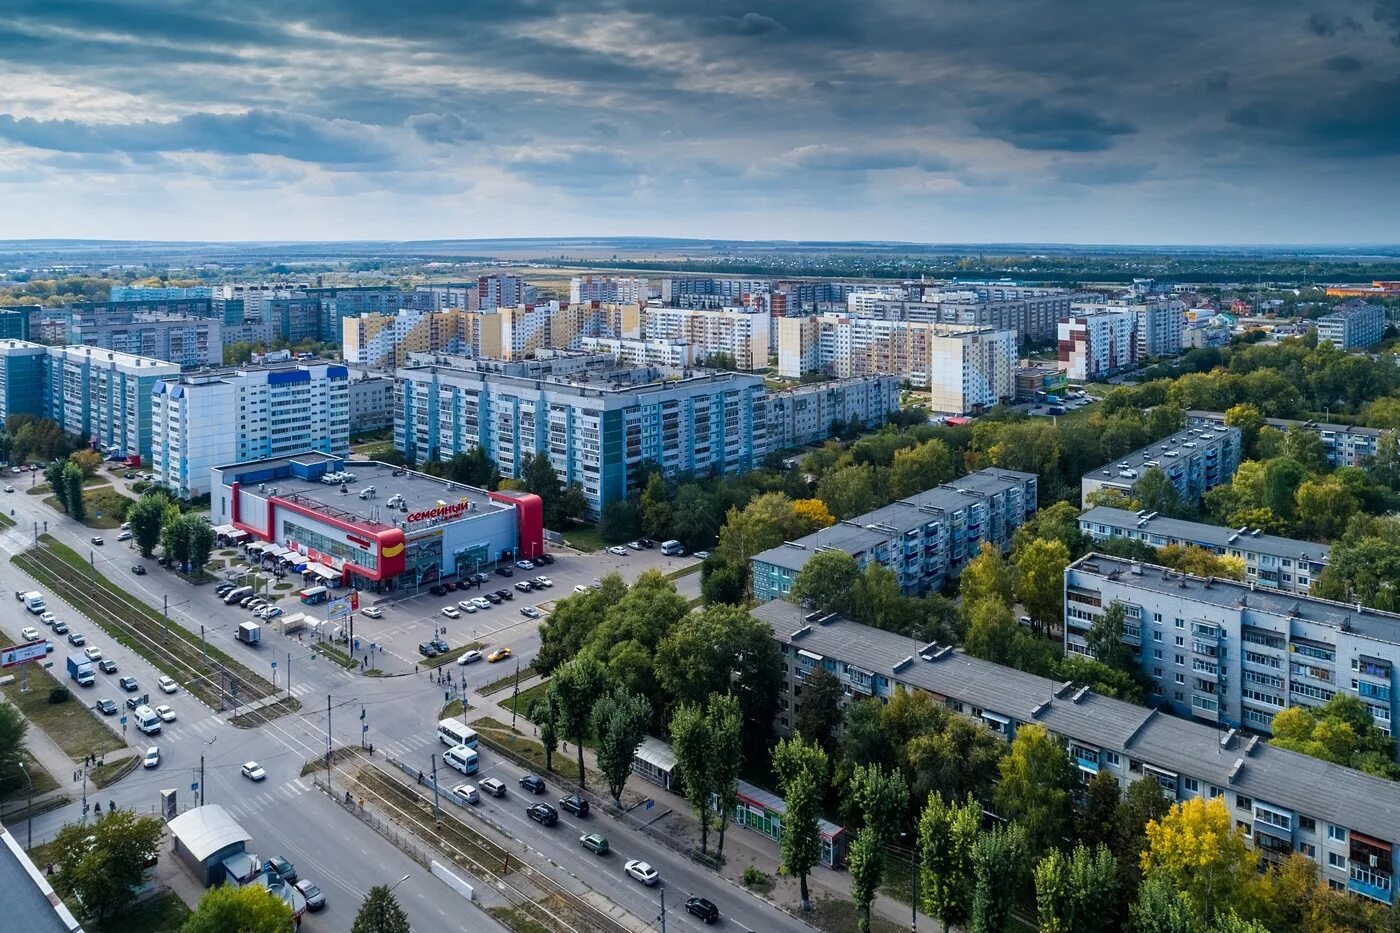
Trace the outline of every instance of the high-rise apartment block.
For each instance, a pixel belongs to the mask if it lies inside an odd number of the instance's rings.
[[[170,362],[92,347],[50,347],[48,351],[48,371],[45,385],[48,397],[45,415],[58,423],[66,433],[80,438],[104,452],[132,459],[149,457],[152,447],[152,390],[160,381],[179,376],[181,366]]]
[[[1338,348],[1343,350],[1368,349],[1381,341],[1387,321],[1385,307],[1358,301],[1338,306],[1334,311],[1316,322],[1318,342],[1329,341]]]
[[[1082,383],[1102,379],[1134,366],[1138,363],[1137,314],[1130,308],[1115,308],[1093,305],[1076,305],[1074,313],[1058,322],[1058,360],[1072,382]]]
[[[674,369],[682,369],[695,365],[694,346],[684,339],[651,339],[596,337],[581,337],[576,340],[577,348],[592,353],[609,353],[616,357],[620,363],[631,366],[651,366]]]
[[[128,301],[150,301],[192,299],[208,299],[213,297],[214,286],[168,287],[136,286],[111,286],[109,300],[113,302]]]
[[[1063,291],[1051,291],[1047,293],[1001,300],[985,300],[977,293],[958,295],[953,300],[925,301],[896,300],[872,297],[861,302],[857,316],[886,320],[970,325],[1016,331],[1018,343],[1030,342],[1041,343],[1055,340],[1057,322],[1071,312],[1071,304],[1078,296]]]
[[[1179,355],[1183,348],[1183,338],[1186,320],[1184,303],[1174,299],[1165,299],[1142,304],[1136,304],[1129,306],[1137,316],[1136,330],[1138,360],[1145,360]]]
[[[4,425],[10,415],[27,414],[42,417],[47,416],[47,400],[46,385],[49,362],[48,346],[17,339],[2,339],[0,343],[0,425]]]
[[[784,450],[823,441],[832,436],[836,427],[844,427],[856,421],[867,428],[883,424],[890,414],[900,409],[900,379],[891,375],[870,375],[800,386],[767,394],[767,438],[770,451]]]
[[[769,363],[770,315],[742,308],[688,309],[651,306],[643,309],[643,332],[646,339],[685,340],[693,346],[697,360],[719,355],[732,357],[739,370],[751,370],[766,367]]]
[[[478,296],[478,309],[485,311],[492,311],[500,308],[533,305],[536,297],[534,286],[527,284],[521,277],[508,275],[492,275],[479,277],[477,286]]]
[[[1082,503],[1087,506],[1089,494],[1101,489],[1115,489],[1129,494],[1133,486],[1149,470],[1160,469],[1172,483],[1182,501],[1195,502],[1210,488],[1230,481],[1239,465],[1241,454],[1241,440],[1238,428],[1222,426],[1188,428],[1083,475],[1081,482]]]
[[[347,457],[349,450],[349,392],[347,367],[336,364],[287,364],[185,374],[178,379],[156,384],[151,392],[153,421],[152,460],[156,481],[183,499],[208,494],[211,469],[233,463],[270,459],[311,450]]]
[[[1311,585],[1329,561],[1330,549],[1327,545],[1270,535],[1247,527],[1234,529],[1173,518],[1150,512],[1134,512],[1100,505],[1084,512],[1079,519],[1080,531],[1096,540],[1135,540],[1156,548],[1168,546],[1188,546],[1200,548],[1215,554],[1240,559],[1245,565],[1245,582],[1302,595],[1308,594]]]
[[[223,342],[221,322],[207,318],[176,316],[160,316],[136,313],[119,316],[74,312],[68,331],[68,344],[175,363],[187,369],[223,364]]]
[[[647,278],[631,277],[595,276],[590,275],[571,278],[569,304],[596,302],[607,304],[633,304],[644,305],[652,295],[653,289]]]
[[[976,556],[983,542],[991,542],[1003,551],[1009,549],[1013,532],[1037,510],[1037,476],[1008,470],[985,469],[803,537],[759,553],[752,558],[754,596],[760,601],[784,598],[808,560],[821,551],[838,550],[852,555],[861,568],[876,562],[895,572],[903,593],[921,594],[940,589],[947,580],[959,576],[966,562]]]

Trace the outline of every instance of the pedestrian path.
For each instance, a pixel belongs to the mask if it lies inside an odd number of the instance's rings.
[[[266,811],[268,807],[281,803],[293,801],[315,788],[310,778],[299,777],[293,780],[271,788],[251,797],[242,797],[225,801],[208,801],[219,803],[236,818],[241,817],[249,817]]]

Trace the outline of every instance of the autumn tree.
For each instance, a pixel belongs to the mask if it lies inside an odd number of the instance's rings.
[[[1321,707],[1290,706],[1276,714],[1272,723],[1272,744],[1310,756],[1392,779],[1400,776],[1400,769],[1394,762],[1394,739],[1378,727],[1364,702],[1351,694],[1338,692]]]
[[[1241,830],[1236,827],[1224,799],[1195,797],[1176,803],[1164,817],[1146,823],[1147,849],[1141,854],[1141,866],[1145,877],[1159,872],[1184,896],[1195,924],[1209,924],[1220,909],[1250,904],[1255,880],[1255,857]]]

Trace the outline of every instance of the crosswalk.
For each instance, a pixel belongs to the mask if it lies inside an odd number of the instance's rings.
[[[227,801],[220,801],[221,805],[235,817],[250,817],[256,814],[265,813],[269,807],[281,803],[290,802],[315,789],[311,779],[307,777],[299,777],[286,783],[272,787],[254,796],[233,798]]]
[[[166,742],[173,742],[188,737],[203,737],[208,736],[219,729],[224,724],[221,718],[215,715],[211,715],[197,720],[185,720],[179,719],[173,724],[163,724],[162,729],[162,740]]]
[[[405,761],[411,761],[416,759],[426,761],[428,755],[435,750],[432,746],[446,748],[433,736],[424,738],[420,737],[409,738],[383,743],[375,741],[375,748],[376,752],[382,751],[392,758]]]

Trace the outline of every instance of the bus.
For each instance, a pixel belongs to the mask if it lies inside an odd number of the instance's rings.
[[[303,603],[309,605],[316,605],[325,602],[329,595],[326,587],[322,586],[316,586],[305,589],[300,592],[300,598]]]
[[[479,759],[477,751],[462,745],[458,745],[451,748],[442,755],[445,763],[467,775],[475,774],[479,768]]]
[[[478,744],[478,736],[477,732],[456,719],[444,719],[440,721],[437,731],[438,736],[443,743],[449,746],[463,745],[472,748],[476,748]]]

